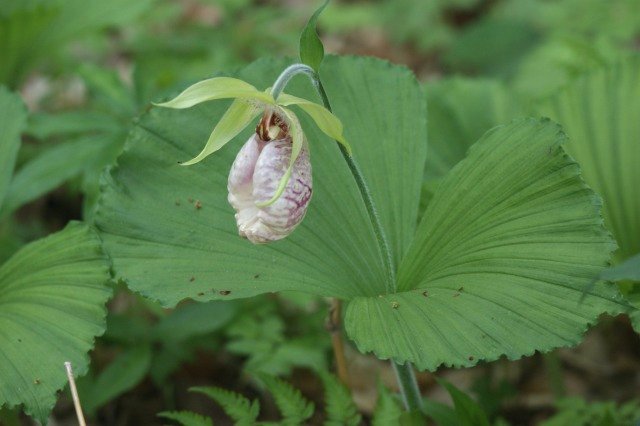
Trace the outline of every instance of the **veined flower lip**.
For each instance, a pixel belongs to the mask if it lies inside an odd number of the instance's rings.
[[[303,148],[294,165],[292,174],[286,185],[281,197],[271,204],[261,204],[261,202],[271,199],[287,168],[293,148],[290,137],[266,141],[262,140],[258,134],[253,134],[238,153],[229,174],[228,187],[229,192],[228,200],[236,211],[235,215],[239,234],[255,244],[272,242],[288,236],[299,224],[305,216],[312,193],[312,183],[311,166],[307,146]]]

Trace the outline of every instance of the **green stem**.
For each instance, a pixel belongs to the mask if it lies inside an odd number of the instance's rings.
[[[386,287],[388,293],[395,291],[396,278],[395,273],[395,268],[390,248],[374,203],[373,198],[362,173],[354,158],[350,156],[343,144],[336,142],[355,180],[374,230],[375,235],[382,252],[383,260],[388,273]],[[422,400],[411,363],[407,362],[401,365],[391,360],[403,398],[406,411],[422,410]],[[278,96],[292,77],[300,73],[306,74],[311,80],[322,100],[323,105],[327,110],[332,111],[331,106],[326,93],[317,73],[311,68],[303,64],[294,64],[283,71],[274,84],[271,92],[274,98]]]
[[[392,360],[392,364],[400,388],[404,404],[407,411],[422,411],[422,398],[411,363],[407,362],[403,365],[399,364]]]
[[[395,284],[396,280],[395,273],[391,251],[382,227],[374,202],[363,175],[360,170],[354,158],[350,156],[345,147],[341,144],[336,142],[354,178],[359,189],[368,214],[374,229],[375,235],[382,250],[388,273],[388,278],[387,293],[391,290],[395,291]],[[422,410],[422,400],[413,369],[412,365],[408,361],[401,365],[392,360],[391,361],[402,396],[406,411]],[[318,91],[325,107],[330,111],[333,111],[323,86],[318,77],[314,75],[317,80],[314,84]]]

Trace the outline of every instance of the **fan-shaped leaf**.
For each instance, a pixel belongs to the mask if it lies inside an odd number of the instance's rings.
[[[640,168],[637,163],[640,158],[640,83],[640,56],[636,55],[611,67],[590,73],[574,82],[563,91],[540,106],[539,112],[560,122],[566,130],[570,140],[566,148],[581,166],[585,181],[603,197],[605,222],[612,231],[619,245],[618,259],[623,259],[640,252],[640,198],[637,193],[640,180]]]
[[[6,404],[10,406],[24,404],[25,410],[44,424],[48,415],[56,400],[55,393],[63,387],[67,381],[63,366],[64,361],[71,361],[79,376],[86,372],[88,362],[87,351],[92,348],[94,337],[104,332],[105,312],[104,304],[111,293],[105,283],[109,277],[107,262],[95,233],[82,224],[75,223],[70,225],[62,231],[24,247],[0,268],[0,405]]]
[[[459,163],[442,182],[428,208],[398,274],[398,293],[351,300],[347,308],[345,324],[348,333],[363,351],[373,350],[379,357],[413,361],[420,369],[434,369],[440,364],[473,365],[480,359],[494,360],[504,353],[510,358],[576,343],[588,325],[602,312],[619,313],[626,308],[614,287],[598,285],[579,303],[584,289],[606,264],[613,245],[599,218],[599,200],[580,178],[578,166],[566,155],[561,146],[565,138],[554,122],[530,120],[517,121],[489,132],[471,148],[468,158]]]

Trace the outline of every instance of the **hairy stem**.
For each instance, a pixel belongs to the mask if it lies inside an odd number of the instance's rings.
[[[355,180],[363,201],[380,248],[387,272],[386,291],[391,292],[395,291],[396,282],[395,267],[389,244],[376,209],[373,198],[362,173],[355,159],[351,157],[343,145],[336,142]],[[408,361],[402,366],[391,360],[407,411],[422,410],[422,401],[413,370],[412,366]],[[293,76],[303,73],[309,77],[321,98],[324,106],[327,110],[332,111],[331,106],[326,93],[317,73],[309,66],[302,64],[294,64],[283,71],[276,81],[271,92],[274,98],[278,96]]]
[[[403,365],[397,363],[392,360],[392,364],[400,388],[404,405],[407,411],[422,411],[422,400],[420,392],[411,363],[407,362]]]

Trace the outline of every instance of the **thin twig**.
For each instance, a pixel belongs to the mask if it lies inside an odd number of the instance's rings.
[[[331,339],[336,365],[337,375],[339,379],[345,386],[349,387],[349,379],[345,355],[341,321],[341,301],[336,298],[330,298],[330,306],[327,321],[327,328],[331,335]]]
[[[67,361],[64,364],[69,382],[70,388],[75,409],[78,420],[80,426],[86,426],[86,424],[82,410],[78,393],[75,381],[73,374],[71,363]]]

